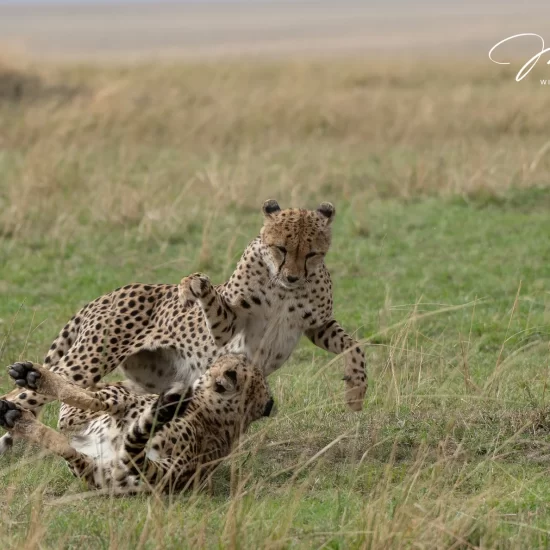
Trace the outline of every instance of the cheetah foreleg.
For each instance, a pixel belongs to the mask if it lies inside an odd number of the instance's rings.
[[[209,330],[217,346],[221,347],[227,344],[235,334],[237,326],[237,315],[233,308],[211,283],[209,278],[205,275],[200,273],[196,273],[181,280],[179,287],[179,296],[182,303],[188,306],[198,301],[205,315]]]
[[[63,458],[69,463],[77,475],[91,481],[89,477],[93,468],[93,461],[73,448],[66,437],[38,421],[32,412],[24,409],[13,403],[6,400],[0,400],[0,426],[8,430],[12,435],[37,444],[43,449]]]
[[[114,479],[118,482],[130,475],[138,475],[143,470],[146,457],[145,452],[149,440],[170,421],[176,417],[184,416],[192,398],[192,388],[188,388],[186,392],[173,389],[159,396],[157,400],[132,423],[124,436],[119,464],[113,473]],[[154,464],[148,468],[155,470]]]
[[[357,342],[346,333],[336,320],[331,320],[322,326],[306,332],[307,337],[317,346],[327,351],[337,354],[345,353],[344,357],[345,363],[344,375],[343,379],[346,385],[345,398],[347,405],[354,411],[358,411],[362,410],[363,402],[366,392],[368,383],[365,365],[365,356],[363,351]]]

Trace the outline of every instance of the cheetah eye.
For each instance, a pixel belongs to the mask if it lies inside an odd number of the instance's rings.
[[[226,388],[221,384],[220,383],[216,383],[215,386],[215,392],[220,393],[224,393],[226,392]]]
[[[288,253],[287,252],[287,249],[284,247],[280,246],[276,246],[277,249],[284,254]]]

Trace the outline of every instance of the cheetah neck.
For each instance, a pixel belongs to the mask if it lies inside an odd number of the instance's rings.
[[[226,302],[230,304],[237,316],[237,325],[234,337],[224,349],[233,353],[242,353],[262,365],[262,369],[267,376],[284,364],[298,344],[301,335],[311,327],[320,326],[332,317],[332,298],[330,277],[323,263],[311,276],[311,280],[300,287],[290,289],[282,287],[273,280],[263,254],[264,246],[258,236],[246,249],[234,272],[228,282],[219,288]]]
[[[212,449],[213,448],[219,449],[220,456],[225,456],[231,449],[233,445],[238,439],[241,432],[247,429],[250,422],[240,414],[238,418],[231,418],[226,415],[215,414],[214,410],[224,408],[224,403],[218,402],[207,397],[199,390],[194,396],[189,405],[185,417],[198,443],[206,448]],[[213,438],[217,444],[214,445],[209,444]]]

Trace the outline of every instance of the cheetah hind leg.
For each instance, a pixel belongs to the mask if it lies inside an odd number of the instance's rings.
[[[106,410],[106,405],[92,392],[68,382],[65,378],[37,364],[29,362],[19,362],[8,367],[8,372],[10,376],[15,382],[17,386],[35,391],[39,394],[54,400],[58,400],[68,405],[84,410],[94,411],[93,412]]]

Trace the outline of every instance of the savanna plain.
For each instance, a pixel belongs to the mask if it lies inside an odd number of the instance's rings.
[[[534,548],[550,546],[550,405],[549,401],[550,243],[550,93],[533,72],[519,84],[512,69],[487,63],[336,61],[226,61],[144,64],[128,67],[81,65],[48,66],[4,61],[0,66],[0,361],[5,366],[19,359],[41,361],[56,333],[78,308],[102,293],[131,282],[177,282],[186,274],[203,270],[217,283],[228,277],[244,246],[260,231],[262,201],[276,197],[282,206],[313,207],[326,199],[336,205],[333,246],[326,260],[335,282],[335,317],[366,345],[370,386],[363,413],[350,413],[343,403],[342,361],[303,341],[287,365],[269,378],[279,411],[275,417],[256,423],[234,455],[218,469],[209,485],[191,493],[110,498],[92,493],[69,473],[64,463],[20,442],[0,460],[0,538],[2,548],[170,549],[175,548]],[[43,420],[55,427],[57,404],[45,409]],[[1,370],[0,391],[11,389],[6,371]]]

